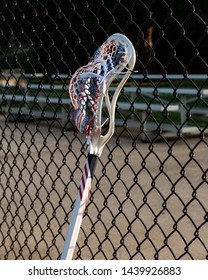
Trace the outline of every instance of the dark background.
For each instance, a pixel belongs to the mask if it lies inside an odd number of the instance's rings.
[[[48,0],[44,1],[30,0],[5,1],[0,1],[0,65],[2,73],[5,69],[18,68],[23,72],[33,73],[56,74],[62,73],[71,75],[76,69],[87,62],[89,58],[88,52],[92,55],[98,46],[110,35],[116,32],[123,33],[131,39],[137,51],[138,58],[136,67],[142,73],[207,73],[207,62],[208,37],[207,32],[208,4],[207,0],[190,1],[186,0],[142,0],[120,0],[115,1],[109,0],[87,0],[56,0]],[[149,34],[152,39],[148,40],[148,30],[151,30]]]

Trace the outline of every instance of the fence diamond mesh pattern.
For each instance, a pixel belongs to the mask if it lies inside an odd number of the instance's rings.
[[[59,259],[63,246],[86,156],[86,138],[76,130],[71,122],[71,107],[68,95],[68,87],[71,76],[78,67],[85,65],[98,46],[112,34],[117,32],[125,34],[132,42],[137,52],[136,73],[133,73],[121,92],[116,109],[116,130],[114,136],[106,146],[96,168],[92,189],[76,247],[74,259],[208,259],[208,208],[207,149],[208,84],[207,77],[208,68],[207,49],[208,45],[207,24],[207,1],[128,0],[106,1],[67,0],[27,1],[16,0],[10,2],[2,0],[0,4],[0,37],[0,129],[1,133],[0,144],[0,259]],[[112,94],[116,86],[116,81],[110,88]]]

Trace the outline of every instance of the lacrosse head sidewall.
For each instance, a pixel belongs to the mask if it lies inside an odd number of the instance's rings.
[[[107,85],[105,98],[108,112],[110,120],[109,123],[109,130],[107,134],[109,138],[113,135],[115,128],[115,110],[118,97],[122,88],[128,79],[131,74],[131,72],[134,68],[136,60],[136,55],[134,47],[130,40],[124,35],[119,33],[113,34],[115,35],[110,36],[108,40],[117,42],[121,43],[125,46],[126,52],[126,65],[124,66],[125,65],[120,66],[120,72],[124,69],[128,70],[123,73],[125,73],[123,77],[117,87],[113,95],[111,102],[110,101],[108,97],[108,92],[110,85],[110,84]],[[111,82],[118,76],[118,72],[115,72],[111,80]]]
[[[108,38],[107,42],[112,40],[116,42],[122,43],[125,47],[127,56],[126,58],[127,60],[125,66],[123,65],[119,65],[119,70],[117,71],[122,71],[123,69],[127,70],[124,75],[117,87],[113,95],[113,97],[111,101],[110,101],[108,93],[109,88],[112,82],[118,75],[119,72],[112,73],[112,75],[108,81],[107,85],[106,83],[105,95],[106,109],[107,107],[109,118],[109,127],[107,133],[103,136],[101,135],[101,131],[94,131],[92,132],[91,143],[89,151],[94,154],[100,156],[106,143],[109,141],[113,134],[115,129],[115,118],[116,104],[121,90],[131,74],[131,72],[134,68],[136,60],[136,55],[134,47],[130,40],[125,36],[121,34],[117,33]],[[102,110],[100,110],[100,119],[102,115]]]

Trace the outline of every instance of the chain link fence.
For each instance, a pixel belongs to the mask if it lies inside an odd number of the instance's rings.
[[[121,92],[116,111],[116,130],[114,136],[106,147],[98,163],[88,204],[82,225],[74,258],[79,259],[208,259],[208,202],[207,155],[208,145],[206,136],[208,109],[208,67],[207,50],[208,46],[207,1],[178,0],[118,0],[114,1],[70,0],[24,1],[18,0],[10,1],[2,0],[0,4],[0,63],[0,129],[1,133],[0,144],[0,259],[59,259],[63,245],[86,156],[86,148],[85,137],[75,130],[70,120],[71,109],[68,91],[69,78],[77,68],[85,64],[97,48],[110,35],[117,32],[125,34],[134,44],[137,54],[136,70],[139,74],[133,74]]]

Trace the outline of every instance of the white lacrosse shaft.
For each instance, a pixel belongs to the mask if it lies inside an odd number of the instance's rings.
[[[116,103],[120,92],[130,75],[134,67],[136,59],[135,49],[129,39],[125,36],[117,33],[109,37],[109,39],[105,42],[113,42],[122,44],[125,48],[125,56],[124,58],[125,62],[119,62],[116,69],[113,69],[113,65],[110,65],[112,69],[107,74],[100,85],[100,90],[104,95],[105,102],[109,117],[109,125],[108,130],[103,136],[101,132],[102,112],[102,102],[99,103],[96,116],[95,126],[88,137],[89,146],[88,150],[89,154],[88,155],[79,187],[68,230],[61,257],[61,260],[70,260],[72,259],[83,217],[90,191],[93,176],[97,160],[101,155],[104,147],[113,135],[115,127],[115,115]],[[123,76],[113,95],[112,100],[109,99],[108,90],[110,85],[117,75],[119,70]],[[96,58],[95,63],[99,63],[103,59]],[[91,72],[90,72],[88,77],[98,76]],[[75,79],[72,81],[70,89],[73,89]],[[128,70],[122,74],[123,69]],[[85,72],[82,76],[87,76]],[[91,67],[92,62],[88,63]]]
[[[72,259],[77,240],[80,228],[85,210],[88,200],[91,187],[92,180],[98,157],[94,155],[90,154],[89,153],[84,167],[84,168],[77,195],[75,203],[70,222],[70,225],[68,229],[67,235],[61,257],[61,260],[70,260]]]

